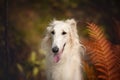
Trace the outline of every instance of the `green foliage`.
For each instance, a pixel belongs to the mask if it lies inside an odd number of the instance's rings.
[[[30,55],[26,61],[21,64],[20,63],[17,63],[17,65],[16,65],[20,73],[22,73],[25,74],[26,78],[28,80],[32,78],[36,78],[38,75],[41,75],[39,74],[41,71],[45,70],[45,60],[44,60],[44,56],[42,56],[42,55],[40,56],[39,54],[33,51],[33,52],[30,53]],[[39,59],[40,57],[41,59]],[[42,57],[41,56],[42,56]]]
[[[1,61],[0,70],[0,79],[3,80],[8,80],[7,78],[8,76],[10,80],[44,80],[45,78],[45,59],[44,61],[45,55],[42,50],[39,49],[41,41],[44,35],[45,30],[48,25],[49,22],[53,20],[53,18],[62,19],[71,18],[76,18],[84,22],[87,18],[95,22],[97,22],[104,16],[106,20],[106,18],[110,19],[111,18],[115,18],[111,15],[114,15],[119,14],[119,8],[117,8],[117,4],[114,0],[110,0],[109,3],[104,0],[99,1],[100,2],[99,4],[98,1],[97,1],[83,0],[18,0],[8,1],[7,15],[8,21],[7,19],[8,24],[7,31],[7,39],[4,35],[5,28],[3,24],[4,24],[4,19],[2,19],[4,15],[3,13],[5,9],[4,10],[3,5],[4,1],[2,0],[0,2],[0,8],[2,9],[0,15],[0,42],[0,49],[1,53],[8,52],[7,56],[9,60],[8,61],[9,64],[7,64],[7,60],[5,60],[6,56],[4,53],[4,55],[0,55],[0,63]],[[87,79],[95,79],[94,72],[94,68],[89,66],[88,64],[84,64],[86,65],[87,72],[90,74],[85,73]],[[85,26],[81,26],[77,29],[79,30],[79,34],[87,37],[88,38],[89,34],[88,36],[89,31],[87,30]],[[8,51],[3,49],[5,48],[6,50],[5,43],[5,42],[3,38],[6,38],[8,42]],[[6,74],[8,69],[8,75],[6,78]],[[108,8],[110,7],[111,4],[113,8]],[[102,9],[103,10],[104,8],[104,11],[98,11]],[[91,77],[86,75],[88,75],[91,74]]]

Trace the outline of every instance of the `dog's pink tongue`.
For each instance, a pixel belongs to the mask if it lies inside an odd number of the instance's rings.
[[[57,63],[60,59],[59,55],[55,55],[54,57],[54,61]]]

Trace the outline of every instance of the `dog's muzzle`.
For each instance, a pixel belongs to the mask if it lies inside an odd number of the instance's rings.
[[[56,45],[53,49],[52,47],[52,51],[54,54],[54,61],[57,62],[60,60],[61,56],[62,52],[63,53],[65,45],[66,45],[66,42],[63,46],[62,50],[59,51],[59,49]]]
[[[59,52],[59,48],[56,46],[52,48],[52,52],[55,54],[57,54]],[[66,44],[66,42],[63,46],[62,52],[63,51]]]
[[[59,48],[56,46],[52,48],[52,52],[56,54],[57,52],[58,54]]]

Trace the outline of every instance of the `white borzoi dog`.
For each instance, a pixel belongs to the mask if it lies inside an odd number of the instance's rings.
[[[76,25],[76,21],[73,19],[69,19],[64,21],[54,20],[52,21],[47,28],[47,33],[44,39],[43,38],[42,46],[44,50],[46,53],[46,64],[47,80],[82,80],[81,65],[82,67],[81,59],[81,55],[84,51],[81,44],[79,40],[79,37],[77,33]]]

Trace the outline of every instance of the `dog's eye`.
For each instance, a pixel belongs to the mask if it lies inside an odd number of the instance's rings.
[[[53,31],[50,33],[54,35],[56,33]]]
[[[65,35],[67,33],[63,31],[62,34],[63,35]]]

